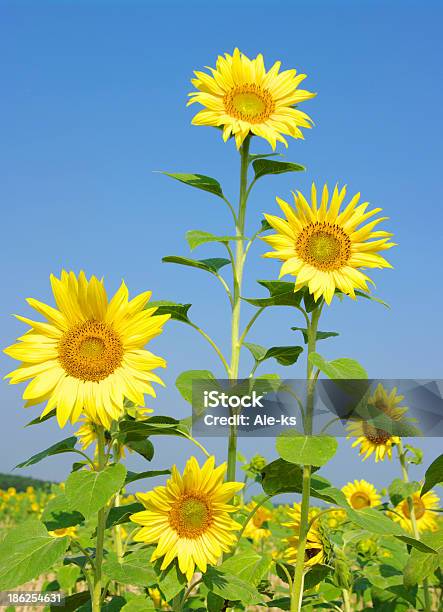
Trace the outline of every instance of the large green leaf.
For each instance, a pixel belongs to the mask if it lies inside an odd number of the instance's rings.
[[[77,581],[80,576],[81,571],[78,565],[71,564],[64,565],[57,570],[57,580],[62,590],[66,592],[71,590],[75,585]]]
[[[318,353],[314,352],[310,354],[309,359],[312,365],[316,367],[332,380],[343,379],[351,380],[356,379],[366,379],[368,378],[366,370],[355,360],[347,358],[342,358],[330,361],[328,361]]]
[[[318,584],[324,580],[331,572],[332,568],[327,565],[320,564],[316,564],[310,568],[305,576],[304,583],[304,590],[309,590],[313,588]]]
[[[276,442],[276,449],[281,458],[292,463],[300,465],[308,465],[321,466],[328,462],[335,454],[338,444],[336,439],[330,436],[322,435],[309,436],[301,434],[292,430],[284,432],[277,437]]]
[[[154,455],[154,447],[152,443],[149,439],[136,439],[132,440],[125,440],[125,446],[143,457],[148,461],[151,461]]]
[[[182,396],[187,402],[192,403],[192,386],[194,381],[201,381],[206,380],[212,384],[216,382],[216,378],[210,371],[206,370],[189,370],[181,373],[177,378],[175,383],[177,388]]]
[[[178,569],[177,562],[173,562],[168,568],[160,572],[158,576],[158,586],[166,601],[169,602],[179,593],[185,588],[187,582],[185,577]],[[161,562],[157,562],[156,569],[161,565]]]
[[[272,558],[268,555],[264,554],[260,555],[251,549],[247,551],[238,553],[234,556],[229,558],[222,563],[218,568],[222,572],[234,575],[251,584],[257,586],[268,571],[272,562]]]
[[[294,292],[294,283],[282,281],[269,281],[263,280],[258,282],[267,289],[270,295],[266,298],[242,298],[251,305],[258,307],[285,306],[299,307],[304,295],[303,291]]]
[[[17,465],[16,468],[22,468],[30,466],[37,463],[50,456],[70,452],[77,452],[74,447],[77,442],[76,436],[71,436],[34,455],[25,461]]]
[[[388,490],[391,503],[395,506],[418,490],[420,486],[418,482],[410,482],[406,483],[400,479],[394,479],[389,486]]]
[[[363,529],[381,535],[404,536],[405,534],[402,528],[395,522],[382,513],[381,511],[373,508],[365,508],[361,510],[355,510],[351,508],[347,508],[347,513],[350,520]]]
[[[75,526],[82,523],[84,519],[83,515],[79,512],[72,509],[66,496],[63,492],[52,499],[50,499],[43,512],[41,518],[48,530],[52,531],[59,529]]]
[[[439,554],[435,549],[421,541],[409,536],[405,535],[396,535],[395,537],[399,540],[412,547],[422,552],[430,554]]]
[[[421,551],[415,547],[411,551],[409,558],[404,569],[404,583],[406,587],[411,586],[421,582],[425,578],[430,577],[437,569],[443,565],[443,531],[441,529],[433,533],[423,533],[421,536],[421,542],[437,551],[437,555]]]
[[[173,263],[203,270],[209,272],[213,274],[217,274],[221,268],[231,263],[229,259],[223,258],[212,258],[199,260],[195,260],[188,258],[177,256],[167,256],[162,258],[162,261],[166,263]]]
[[[35,519],[31,519],[10,530],[0,544],[0,590],[7,590],[26,583],[51,569],[54,564],[63,556],[68,546],[69,541],[68,537],[56,538],[50,536],[42,523]]]
[[[253,161],[252,165],[255,173],[255,180],[263,176],[271,174],[279,174],[283,173],[292,172],[305,171],[305,167],[299,164],[291,162],[286,162],[260,158]]]
[[[244,343],[244,346],[249,350],[256,361],[260,363],[268,359],[275,358],[280,365],[287,366],[294,364],[303,350],[303,348],[299,346],[277,346],[267,349],[261,345],[249,343]]]
[[[87,518],[97,512],[107,504],[115,493],[117,493],[124,485],[126,474],[126,468],[121,464],[116,464],[110,466],[99,472],[95,472],[84,470],[72,473],[68,478],[66,482],[66,496],[73,510],[78,510]]]
[[[179,321],[185,323],[189,324],[188,312],[192,304],[183,304],[167,301],[157,301],[155,302],[149,302],[149,308],[157,307],[156,315],[160,315],[169,314],[171,319]]]
[[[151,599],[143,595],[136,595],[131,597],[127,603],[121,608],[121,612],[155,612],[156,609]]]
[[[163,174],[190,186],[206,191],[223,198],[223,192],[220,183],[214,178],[204,175],[198,174],[174,173],[162,172]]]
[[[317,331],[316,336],[316,341],[320,340],[325,339],[332,337],[336,337],[340,334],[339,333],[330,331],[325,332],[321,331]],[[308,342],[308,333],[307,328],[299,327],[291,327],[291,330],[298,331],[302,332],[305,344],[309,343]]]
[[[222,236],[218,236],[211,233],[199,230],[191,230],[186,233],[186,239],[188,242],[191,251],[202,244],[212,242],[216,242],[227,243],[233,240],[238,240],[241,238],[238,236],[226,235]]]
[[[157,575],[150,561],[152,553],[152,548],[144,548],[127,554],[120,563],[115,553],[109,553],[104,564],[103,571],[109,579],[125,584],[146,587],[154,585],[157,581]]]
[[[138,502],[133,503],[111,508],[109,512],[107,517],[106,528],[110,528],[116,525],[125,523],[130,522],[130,516],[135,513],[142,511],[145,509],[144,505]]]
[[[421,490],[421,496],[433,488],[432,487],[436,485],[443,482],[443,454],[435,459],[426,471],[425,476],[425,481]]]
[[[210,567],[203,576],[203,582],[210,591],[226,600],[233,601],[240,601],[244,604],[248,605],[261,604],[262,598],[256,588],[248,582],[231,573],[220,571],[220,567]]]

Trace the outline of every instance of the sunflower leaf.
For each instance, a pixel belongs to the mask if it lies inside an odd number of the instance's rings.
[[[200,260],[195,260],[188,258],[177,256],[167,256],[162,258],[162,262],[167,263],[173,263],[186,266],[195,268],[207,271],[213,274],[218,274],[219,270],[223,267],[231,263],[229,259],[223,258],[212,258]]]
[[[53,531],[58,529],[62,529],[78,525],[84,522],[84,516],[79,512],[72,509],[68,500],[64,493],[60,493],[48,502],[41,516],[41,520],[45,525],[47,529]]]
[[[151,461],[154,455],[154,447],[152,443],[149,439],[140,439],[128,440],[126,438],[124,444],[130,449],[137,453],[143,457],[148,461]]]
[[[186,233],[186,239],[192,252],[196,247],[209,242],[216,242],[227,243],[233,240],[239,240],[243,237],[230,235],[222,236],[217,236],[211,233],[199,230],[191,230]]]
[[[240,601],[244,604],[248,605],[261,604],[262,598],[256,588],[247,581],[243,580],[234,574],[221,571],[219,567],[209,567],[207,571],[203,576],[203,582],[208,589],[213,593],[229,601]]]
[[[14,469],[27,467],[35,464],[50,456],[70,452],[79,452],[74,448],[77,441],[76,436],[71,436],[34,455],[25,461],[17,465]]]
[[[188,317],[188,312],[192,304],[183,304],[167,301],[157,301],[155,302],[149,302],[149,308],[156,307],[157,309],[154,315],[159,315],[170,314],[171,319],[179,321],[188,324],[192,323]]]
[[[260,280],[259,283],[267,289],[270,295],[266,298],[241,298],[248,303],[257,307],[282,306],[287,306],[300,307],[301,300],[303,299],[303,291],[294,292],[294,283],[282,281],[274,281]]]
[[[225,560],[218,568],[220,571],[232,574],[246,581],[254,586],[258,586],[261,580],[268,571],[272,562],[272,558],[268,555],[265,554],[261,555],[252,550],[241,552]]]
[[[422,552],[430,554],[438,554],[438,551],[421,541],[409,536],[405,535],[396,535],[395,537],[399,540],[416,549]]]
[[[361,528],[370,532],[382,535],[388,535],[401,536],[405,535],[401,527],[395,522],[386,516],[379,510],[372,508],[364,508],[360,510],[355,510],[349,507],[348,506],[347,511],[349,519]]]
[[[434,486],[439,483],[443,483],[443,454],[435,459],[426,471],[425,476],[425,481],[421,490],[421,497],[427,492]]]
[[[39,424],[44,422],[56,416],[56,410],[55,408],[52,410],[44,416],[42,417],[38,417],[32,420],[25,425],[25,427],[26,427]]]
[[[400,479],[395,479],[393,480],[388,489],[390,500],[393,506],[397,506],[399,503],[418,490],[420,486],[418,482],[409,482],[407,483]]]
[[[126,478],[126,468],[121,464],[114,464],[99,472],[92,472],[84,470],[77,472],[71,473],[66,482],[66,496],[72,509],[77,510],[87,518],[97,512],[107,504],[113,495],[119,491],[123,486]]]
[[[367,379],[368,377],[365,369],[355,360],[347,358],[342,358],[331,361],[328,361],[319,354],[314,352],[310,354],[309,359],[312,365],[316,367],[332,380],[342,379],[346,380]]]
[[[157,575],[149,561],[152,554],[152,549],[140,549],[124,556],[120,563],[115,553],[109,553],[103,567],[103,571],[109,579],[117,581],[123,584],[136,585],[134,586],[146,587],[154,585],[157,581]]]
[[[106,524],[107,529],[120,524],[126,523],[130,521],[130,516],[135,513],[144,510],[145,508],[142,503],[136,502],[133,503],[111,508],[108,514]]]
[[[249,343],[244,343],[244,346],[249,350],[256,361],[260,363],[268,359],[275,358],[280,365],[287,366],[294,364],[297,360],[299,356],[303,352],[303,348],[299,346],[277,346],[266,349],[260,345]]]
[[[221,185],[216,179],[205,175],[199,174],[173,173],[163,172],[161,173],[185,184],[201,190],[209,192],[222,198],[224,197]]]
[[[307,169],[303,166],[292,162],[285,162],[261,158],[260,158],[253,161],[252,165],[255,173],[254,179],[256,180],[266,175],[273,174],[278,174],[292,172],[304,171]]]
[[[68,546],[69,541],[68,537],[55,538],[49,535],[43,524],[35,519],[30,519],[9,531],[0,544],[0,590],[6,590],[24,584],[50,570],[54,564],[62,558]]]
[[[330,331],[330,332],[317,331],[316,336],[316,341],[320,340],[338,336],[339,334],[340,333]],[[291,327],[291,330],[295,331],[299,331],[303,334],[304,341],[306,345],[308,341],[308,335],[307,328],[299,327]]]
[[[187,402],[192,403],[192,387],[193,381],[209,380],[212,383],[216,382],[216,378],[210,371],[206,370],[189,370],[181,373],[177,378],[175,383],[178,390],[182,396]]]
[[[125,482],[125,486],[133,482],[143,479],[155,477],[165,475],[167,475],[171,473],[169,469],[163,470],[155,470],[147,471],[136,473],[137,472],[128,471],[126,477]]]
[[[330,436],[322,435],[309,436],[301,434],[294,430],[286,430],[276,438],[276,449],[281,458],[292,463],[299,465],[313,465],[318,467],[324,465],[335,455],[338,444],[336,439]]]

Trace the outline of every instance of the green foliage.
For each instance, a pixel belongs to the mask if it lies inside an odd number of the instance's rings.
[[[443,566],[443,532],[441,529],[434,533],[428,533],[422,534],[421,539],[422,543],[437,551],[433,554],[428,552],[422,551],[417,548],[412,549],[410,555],[404,568],[404,586],[410,587],[423,581],[423,579],[430,577],[439,567]]]
[[[330,332],[317,331],[316,334],[316,341],[329,338],[332,337],[336,337],[340,334],[339,333],[330,331]],[[309,343],[308,342],[308,332],[307,328],[301,327],[291,327],[291,330],[296,331],[300,331],[302,332],[305,344]]]
[[[272,558],[265,553],[261,555],[252,550],[248,550],[240,552],[224,561],[217,569],[222,572],[234,575],[243,580],[256,587],[267,573],[272,563]]]
[[[295,464],[321,466],[328,462],[335,455],[338,444],[336,439],[330,436],[322,435],[309,436],[301,434],[294,430],[288,430],[279,435],[276,440],[276,449],[281,458]]]
[[[68,592],[73,589],[76,583],[80,576],[81,572],[80,568],[76,565],[71,564],[67,564],[59,568],[57,572],[57,580],[60,586],[63,591]]]
[[[109,579],[118,581],[123,584],[132,585],[143,587],[155,585],[157,581],[157,575],[150,561],[152,553],[152,548],[143,548],[127,554],[120,564],[115,553],[109,553],[102,569]]]
[[[162,172],[163,174],[183,183],[201,190],[206,191],[223,198],[223,192],[220,183],[215,179],[206,175]]]
[[[191,230],[186,233],[186,239],[192,252],[196,247],[206,243],[213,242],[226,243],[226,244],[233,240],[238,240],[242,237],[230,235],[221,236],[217,236],[211,233],[199,230]]]
[[[173,302],[167,301],[157,301],[155,302],[149,302],[149,306],[150,308],[154,307],[158,308],[154,315],[162,315],[169,314],[172,320],[176,320],[190,325],[190,321],[188,317],[188,312],[192,304],[181,304]]]
[[[163,475],[168,475],[172,472],[168,469],[163,470],[153,470],[136,473],[137,472],[128,471],[126,475],[125,486],[131,483],[139,480],[144,479],[155,477]]]
[[[67,548],[69,541],[67,537],[57,538],[50,536],[42,523],[35,519],[31,519],[9,531],[0,544],[0,590],[12,589],[33,579],[50,570],[55,563],[63,556]]]
[[[410,496],[419,489],[420,486],[418,482],[409,482],[407,483],[400,479],[394,479],[389,486],[388,490],[390,499],[393,506],[397,506],[400,502]]]
[[[5,490],[10,487],[14,487],[18,492],[22,492],[26,490],[30,486],[37,490],[50,491],[52,483],[48,481],[37,479],[27,476],[21,476],[9,474],[0,473],[0,489]]]
[[[255,175],[255,181],[265,175],[272,175],[292,172],[305,171],[305,167],[299,164],[288,162],[272,160],[261,157],[262,158],[255,159],[252,163]]]
[[[41,519],[47,528],[49,530],[53,531],[57,529],[61,529],[79,525],[84,521],[84,517],[80,512],[73,510],[65,494],[61,493],[48,502],[42,514]]]
[[[281,281],[272,281],[260,280],[259,283],[267,289],[270,295],[266,298],[242,298],[247,302],[252,305],[257,307],[284,306],[300,307],[301,302],[304,294],[303,291],[294,292],[294,283]]]
[[[425,481],[421,491],[421,495],[423,495],[430,490],[437,484],[443,482],[443,454],[435,459],[426,471],[425,476]]]
[[[209,370],[188,370],[181,373],[177,378],[175,383],[178,390],[184,399],[193,405],[193,410],[200,414],[204,410],[203,397],[198,401],[193,401],[193,392],[192,390],[194,381],[207,381],[212,385],[216,385],[217,383],[215,376]]]
[[[293,365],[297,360],[299,356],[302,352],[303,348],[299,346],[275,346],[268,349],[258,344],[244,343],[244,345],[251,353],[257,363],[260,363],[266,360],[273,358],[281,365],[286,366]]]
[[[144,510],[145,508],[142,503],[137,502],[132,503],[121,506],[111,508],[109,512],[107,517],[106,528],[110,528],[116,525],[126,523],[130,521],[130,516],[135,513]]]
[[[347,509],[347,513],[351,521],[363,529],[375,534],[386,535],[397,535],[401,536],[405,535],[401,527],[395,522],[386,516],[379,510],[372,508],[364,508],[360,510],[355,510],[348,507]]]
[[[347,358],[342,358],[330,361],[328,361],[318,353],[314,352],[309,355],[309,360],[312,365],[316,367],[329,378],[334,380],[339,379],[351,380],[356,379],[367,379],[368,377],[365,369],[355,360]]]
[[[121,464],[116,464],[106,467],[102,472],[94,472],[84,470],[72,473],[68,478],[66,484],[66,496],[72,509],[80,512],[87,518],[96,513],[108,503],[114,494],[118,492],[123,486],[126,478],[126,468]]]
[[[16,468],[22,468],[30,466],[35,464],[50,456],[70,452],[77,452],[75,448],[74,448],[77,442],[77,438],[74,436],[72,436],[67,438],[32,456],[25,461],[17,465]]]
[[[187,580],[179,570],[176,561],[172,562],[165,571],[158,571],[157,584],[166,601],[170,601],[185,588]],[[157,570],[162,563],[158,562],[157,561],[156,568]]]
[[[138,596],[131,597],[127,603],[121,608],[121,612],[155,612],[156,609],[151,599],[143,595],[136,595]]]
[[[231,263],[229,259],[223,258],[212,258],[199,260],[195,260],[183,257],[177,256],[167,256],[162,258],[163,263],[174,263],[180,265],[191,267],[203,270],[209,272],[213,274],[218,274],[219,270],[225,266]]]
[[[210,567],[207,572],[203,575],[203,582],[211,592],[228,601],[240,601],[244,604],[248,605],[252,605],[261,603],[262,597],[255,587],[248,582],[235,575],[221,570],[220,567]]]

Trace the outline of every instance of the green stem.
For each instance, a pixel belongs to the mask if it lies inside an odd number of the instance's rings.
[[[121,527],[120,525],[115,525],[113,529],[115,552],[117,556],[118,561],[121,562],[123,558],[123,547]],[[112,443],[112,446],[114,462],[116,463],[120,462],[121,446],[118,440],[114,439]],[[120,507],[121,503],[121,495],[119,490],[114,497],[114,507]],[[120,596],[120,589],[118,583],[116,583],[116,594]]]
[[[94,575],[94,586],[92,602],[92,612],[100,612],[101,608],[102,582],[102,569],[104,546],[104,542],[106,519],[106,508],[101,508],[98,513],[96,548]],[[98,455],[97,459],[98,463],[97,467],[97,471],[101,471],[106,467],[105,446],[105,433],[102,425],[97,426],[97,445]]]
[[[240,183],[239,206],[236,225],[236,248],[234,264],[233,300],[231,326],[231,349],[230,380],[238,379],[240,352],[241,348],[240,335],[240,321],[241,293],[244,263],[244,241],[247,193],[247,178],[249,159],[249,154],[250,136],[248,135],[244,141],[240,149],[241,166],[240,171]],[[237,427],[231,426],[228,444],[228,456],[227,481],[234,481],[236,476],[237,434]]]
[[[301,515],[299,531],[299,538],[294,576],[291,594],[290,612],[300,612],[303,596],[305,551],[308,532],[309,532],[309,511],[311,476],[311,465],[303,465],[303,472],[301,510]],[[322,303],[312,312],[307,331],[308,338],[307,349],[307,396],[304,423],[304,433],[307,435],[312,435],[314,396],[316,377],[313,372],[313,368],[309,358],[312,353],[315,352],[318,323],[322,308]]]
[[[349,591],[346,589],[342,589],[343,608],[344,612],[351,612],[352,610],[351,606],[350,601]]]
[[[405,483],[409,483],[409,478],[408,467],[406,459],[406,452],[403,447],[401,439],[397,446],[398,450],[398,455],[401,467],[403,479]],[[417,523],[413,499],[411,496],[407,496],[407,501],[409,512],[414,538],[420,541],[420,535]],[[431,612],[432,609],[430,592],[427,578],[423,578],[424,605],[424,612]]]

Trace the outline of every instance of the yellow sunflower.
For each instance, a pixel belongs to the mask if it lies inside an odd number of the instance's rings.
[[[350,506],[355,509],[359,509],[378,506],[381,502],[381,498],[376,489],[372,484],[362,479],[363,480],[354,480],[354,483],[350,482],[345,486],[342,489]]]
[[[276,62],[269,71],[266,71],[262,54],[251,60],[236,48],[232,56],[227,53],[223,56],[218,56],[215,69],[209,68],[211,74],[198,71],[194,72],[196,78],[191,80],[197,91],[191,92],[188,104],[198,103],[205,107],[194,116],[192,124],[223,127],[223,138],[226,142],[231,135],[235,137],[237,148],[241,146],[244,140],[250,133],[266,139],[274,149],[278,140],[287,146],[287,142],[283,135],[288,135],[294,138],[303,138],[300,127],[311,128],[311,118],[294,106],[317,95],[298,88],[301,82],[306,78],[305,74],[297,74],[296,70],[287,70],[279,73],[281,62]]]
[[[417,527],[420,533],[424,531],[430,531],[434,532],[438,530],[437,513],[432,511],[438,509],[441,501],[434,491],[430,491],[426,493],[420,498],[420,491],[416,491],[412,497]],[[408,502],[405,498],[395,509],[396,514],[390,513],[393,520],[399,522],[403,529],[413,534],[412,523]]]
[[[130,300],[124,282],[109,302],[103,281],[93,276],[88,280],[82,271],[78,277],[72,272],[63,271],[60,280],[51,274],[51,283],[57,309],[32,298],[26,300],[47,322],[34,321],[25,317],[16,316],[32,328],[19,338],[19,342],[4,350],[7,355],[22,362],[19,368],[8,375],[12,384],[32,379],[22,395],[28,406],[47,401],[42,417],[55,408],[59,425],[63,427],[69,419],[74,424],[84,410],[90,420],[108,427],[123,414],[125,397],[138,405],[144,405],[144,394],[156,395],[151,382],[164,383],[151,371],[156,367],[165,367],[166,361],[142,348],[160,332],[169,315],[153,316],[157,308],[144,309],[152,292],[145,292]]]
[[[378,253],[396,245],[388,240],[393,234],[380,230],[374,231],[375,227],[387,218],[381,217],[364,224],[369,219],[380,212],[380,207],[367,212],[368,202],[359,204],[360,194],[355,195],[340,213],[341,206],[346,194],[346,186],[339,191],[335,186],[330,203],[328,188],[324,186],[320,200],[318,200],[316,187],[313,183],[310,204],[300,192],[293,193],[295,208],[278,197],[277,201],[287,219],[265,213],[266,220],[278,233],[261,238],[275,250],[264,254],[265,257],[278,259],[284,261],[279,276],[289,274],[296,277],[294,292],[306,286],[317,301],[322,296],[329,305],[337,288],[355,300],[355,289],[369,291],[367,284],[371,279],[361,271],[361,268],[382,268],[393,267]]]
[[[251,519],[247,524],[243,533],[244,537],[252,539],[256,543],[271,536],[271,532],[266,525],[272,518],[272,512],[267,508],[260,506]],[[256,507],[256,503],[252,501],[248,504],[244,506],[248,513],[252,511]]]
[[[143,527],[134,536],[134,541],[158,544],[151,558],[151,562],[164,556],[161,569],[166,569],[176,557],[180,570],[190,581],[197,565],[200,572],[206,572],[208,564],[215,566],[223,552],[229,551],[236,539],[234,532],[242,527],[228,515],[237,508],[227,502],[245,485],[235,482],[223,482],[227,467],[225,463],[215,468],[215,457],[210,457],[201,468],[195,458],[191,457],[187,462],[182,476],[173,465],[172,476],[165,486],[156,487],[153,491],[143,494],[136,494],[139,501],[144,504],[146,510],[133,514],[129,519]]]
[[[353,437],[357,437],[351,446],[354,447],[360,445],[359,455],[364,455],[363,461],[374,453],[376,462],[382,461],[387,457],[392,459],[392,447],[400,442],[400,437],[394,435],[382,429],[377,428],[370,421],[365,419],[351,418],[346,427],[349,433],[348,438]],[[380,383],[374,393],[368,400],[368,406],[372,406],[384,414],[393,421],[400,421],[404,416],[408,409],[399,405],[404,398],[402,395],[397,395],[397,388],[394,388],[389,394]]]
[[[75,527],[65,527],[67,528],[62,528],[51,531],[48,531],[49,535],[50,535],[56,538],[60,538],[63,537],[68,536],[72,538],[76,538],[77,536],[77,528]]]
[[[327,545],[325,536],[317,519],[311,526],[308,533],[305,550],[305,559],[304,564],[306,568],[325,562],[327,558]],[[285,556],[288,562],[292,564],[296,564],[299,541],[299,536],[301,520],[301,509],[300,504],[294,504],[294,508],[288,511],[290,520],[283,524],[292,529],[294,533],[285,539],[287,545]],[[315,509],[310,509],[309,514],[309,522],[317,515],[319,511]]]

